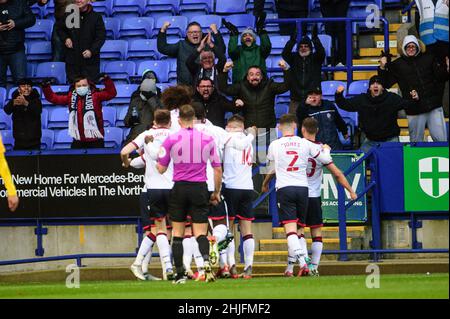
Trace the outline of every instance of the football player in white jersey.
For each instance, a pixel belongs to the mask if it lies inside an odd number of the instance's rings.
[[[122,149],[121,154],[121,158],[124,167],[129,167],[130,161],[129,154],[136,150],[144,149],[145,171],[145,175],[144,179],[147,190],[145,193],[147,195],[146,202],[147,212],[150,219],[154,221],[157,233],[156,238],[161,259],[164,265],[164,271],[168,280],[172,280],[174,275],[171,258],[170,244],[167,237],[166,218],[168,207],[169,193],[173,186],[172,178],[173,170],[171,165],[162,176],[156,169],[156,162],[161,144],[170,134],[170,112],[166,110],[156,110],[154,114],[154,126],[150,129],[142,133]],[[142,279],[143,275],[142,270],[142,262],[145,256],[148,252],[146,241],[143,241],[137,255],[136,259],[130,268],[137,278]]]
[[[254,188],[252,176],[253,152],[253,148],[251,140],[244,149],[238,149],[230,145],[236,140],[242,140],[246,138],[244,131],[244,118],[239,115],[233,115],[228,121],[226,129],[230,137],[224,145],[223,160],[224,169],[223,173],[224,187],[223,192],[228,211],[230,221],[238,219],[241,234],[243,240],[244,262],[245,262],[244,271],[240,276],[245,279],[250,279],[252,276],[252,269],[255,246],[255,242],[252,231],[252,222],[255,218],[253,208]],[[220,271],[222,276],[229,273],[232,278],[238,278],[234,257],[235,251],[234,241],[226,250],[230,250],[224,254],[221,254],[221,258],[228,256],[228,263],[225,263],[223,259]],[[256,127],[252,127],[247,129],[249,136],[256,136]],[[234,232],[234,223],[231,222],[231,231]]]
[[[311,157],[308,160],[307,174],[309,191],[308,209],[305,220],[299,220],[299,226],[298,233],[302,246],[306,248],[306,241],[304,237],[304,226],[310,227],[312,242],[311,248],[312,254],[309,274],[315,276],[319,275],[318,269],[323,247],[321,230],[323,225],[321,202],[321,191],[323,171],[324,165],[336,179],[349,193],[350,198],[353,200],[358,197],[350,185],[345,176],[333,162],[323,163]],[[302,124],[302,134],[305,139],[320,146],[324,152],[330,152],[330,146],[316,142],[316,135],[318,131],[318,123],[316,119],[309,117],[304,120]],[[288,265],[284,275],[292,278],[295,260],[292,255],[292,251],[288,251]]]
[[[201,131],[213,137],[217,147],[217,152],[224,163],[223,155],[234,151],[239,152],[240,160],[242,157],[242,152],[251,148],[252,142],[256,133],[253,129],[253,134],[245,135],[242,127],[242,134],[236,137],[236,133],[230,133],[220,127],[207,123],[205,110],[203,106],[199,104],[193,104],[196,115],[196,120],[193,125],[197,130]],[[230,276],[229,270],[224,266],[228,263],[224,262],[227,255],[227,246],[233,238],[230,236],[226,236],[230,233],[226,226],[227,222],[224,201],[217,203],[213,203],[210,207],[209,219],[212,223],[212,236],[211,241],[212,243],[210,251],[213,261],[219,261],[220,269],[218,275],[226,277]],[[210,192],[214,191],[214,177],[212,169],[207,165],[207,185]],[[253,240],[253,248],[254,242],[251,233],[245,233],[249,240],[249,244]],[[253,257],[253,253],[247,248],[250,256]],[[250,168],[250,182],[252,183],[251,176],[251,165]],[[247,227],[246,230],[251,231],[251,227]],[[252,262],[249,257],[248,263],[251,264]],[[234,256],[234,245],[232,255]],[[253,190],[253,183],[250,188]],[[250,156],[250,166],[252,159]],[[251,267],[249,270],[251,275]]]
[[[297,223],[305,218],[308,207],[308,184],[306,172],[309,157],[311,157],[324,164],[332,163],[332,160],[329,152],[324,152],[320,146],[300,137],[294,135],[297,127],[295,114],[285,114],[280,119],[279,127],[282,134],[281,138],[272,142],[269,147],[267,158],[269,162],[269,171],[264,180],[262,187],[262,192],[267,192],[270,180],[276,175],[276,190],[279,218],[280,222],[284,227],[286,234],[288,247],[293,253],[294,258],[298,262],[300,267],[299,276],[305,275],[309,273],[309,269],[306,262],[307,252],[302,246],[298,237],[297,230]]]

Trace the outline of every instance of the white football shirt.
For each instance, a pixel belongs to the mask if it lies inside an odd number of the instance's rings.
[[[270,144],[267,159],[275,164],[276,184],[276,189],[291,186],[297,186],[308,187],[308,182],[306,172],[308,161],[310,157],[322,163],[328,163],[332,161],[329,152],[328,154],[322,151],[322,147],[303,138],[296,136],[286,136],[274,141]]]
[[[171,133],[171,130],[162,128],[153,128],[143,132],[134,139],[132,143],[139,149],[144,149],[145,171],[144,181],[147,189],[172,189],[173,185],[173,165],[171,161],[166,171],[163,175],[159,173],[156,168],[157,160],[159,151],[162,144]],[[154,139],[152,143],[145,144],[145,137],[151,135]]]
[[[252,143],[252,139],[250,139],[242,132],[232,132],[228,133],[229,137],[225,145],[224,150],[223,165],[224,169],[223,176],[224,183],[226,188],[231,189],[253,190],[254,188],[252,177],[253,150]],[[247,144],[242,147],[234,147],[241,141],[247,141]]]
[[[323,167],[328,165],[333,162],[331,161],[327,163],[323,163],[311,157],[308,159],[307,174],[309,193],[309,197],[321,197],[321,190],[323,174]],[[327,149],[323,149],[322,147],[323,152],[328,154],[331,152]],[[322,146],[321,142],[316,144]]]

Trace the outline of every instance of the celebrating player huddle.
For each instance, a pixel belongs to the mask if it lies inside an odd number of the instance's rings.
[[[176,105],[170,110],[155,110],[153,127],[141,134],[121,150],[121,157],[124,167],[145,167],[145,183],[141,197],[141,213],[145,223],[146,234],[131,269],[134,275],[141,280],[159,280],[147,273],[154,242],[158,245],[164,278],[181,285],[188,279],[211,282],[218,277],[251,279],[255,244],[252,231],[254,216],[252,205],[254,192],[252,176],[253,154],[253,141],[256,135],[256,128],[244,128],[244,117],[236,114],[230,118],[225,130],[209,123],[202,106]],[[268,152],[269,171],[262,185],[262,191],[267,192],[272,177],[276,175],[276,191],[280,221],[285,228],[288,245],[288,265],[285,276],[293,276],[293,267],[297,262],[300,267],[299,276],[310,274],[317,275],[322,247],[321,237],[322,217],[320,194],[322,167],[326,166],[337,179],[349,192],[352,199],[356,199],[356,195],[340,170],[333,164],[329,147],[316,142],[317,122],[310,117],[305,120],[301,129],[304,138],[295,136],[296,120],[294,116],[287,114],[281,117],[279,127],[283,136],[270,144]],[[242,238],[245,265],[242,275],[237,273],[235,257],[235,247],[233,235],[235,218],[237,218]],[[313,237],[312,260],[308,256],[304,232],[304,226],[309,226]],[[130,160],[129,155],[136,150],[140,153],[140,157]],[[193,255],[197,268],[196,274],[190,269]],[[214,275],[212,267],[219,265],[219,271]],[[172,236],[172,247],[168,243]],[[212,236],[207,237],[209,231]]]

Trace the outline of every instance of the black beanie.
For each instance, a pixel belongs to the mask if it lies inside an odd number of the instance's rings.
[[[383,79],[379,76],[377,75],[375,75],[371,77],[369,81],[369,87],[374,83],[378,83],[384,87]]]
[[[312,41],[311,40],[308,36],[304,36],[304,38],[303,36],[301,40],[297,45],[298,50],[300,46],[300,45],[304,44],[308,45],[311,50],[313,49],[312,45]]]

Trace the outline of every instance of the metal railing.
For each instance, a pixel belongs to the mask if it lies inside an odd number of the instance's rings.
[[[302,33],[302,24],[306,23],[329,22],[345,22],[346,26],[346,66],[322,67],[322,71],[347,71],[347,82],[350,83],[353,81],[353,71],[372,71],[377,70],[377,66],[354,66],[353,61],[352,34],[353,36],[352,27],[352,23],[362,22],[366,22],[366,17],[343,17],[341,18],[309,18],[287,19],[267,19],[266,24],[276,23],[287,24],[295,24],[297,28],[297,40],[300,40]],[[389,53],[389,21],[384,17],[380,17],[380,21],[383,25],[384,41],[384,51]],[[280,70],[276,68],[269,68],[269,72]]]

